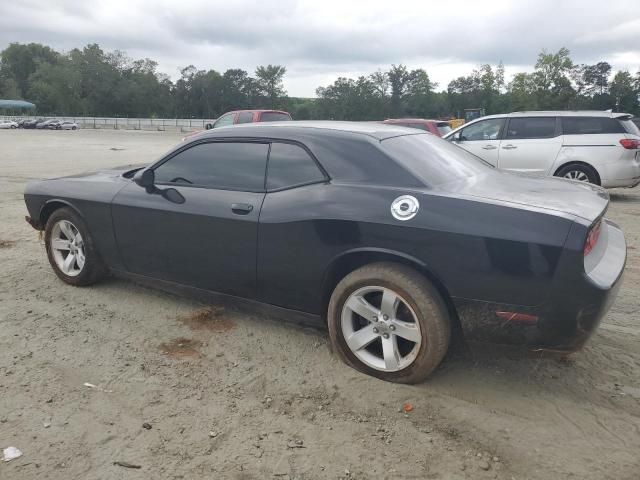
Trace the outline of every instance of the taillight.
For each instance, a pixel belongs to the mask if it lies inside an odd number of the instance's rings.
[[[634,139],[628,139],[624,138],[626,139],[622,139],[618,142],[626,149],[640,149],[640,140]]]
[[[601,221],[600,221],[592,227],[588,233],[584,248],[584,256],[587,256],[593,249],[597,243],[600,234],[601,226]]]

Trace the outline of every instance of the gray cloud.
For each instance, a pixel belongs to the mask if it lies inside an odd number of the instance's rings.
[[[584,63],[608,60],[617,68],[637,69],[640,65],[640,16],[636,1],[622,0],[605,4],[596,0],[566,1],[509,2],[504,0],[457,2],[411,2],[324,0],[238,0],[222,2],[211,0],[157,0],[150,2],[115,0],[100,2],[77,0],[23,0],[0,3],[0,49],[12,42],[43,42],[63,51],[97,41],[105,48],[126,50],[131,56],[147,56],[159,61],[161,69],[175,77],[179,68],[192,63],[201,68],[224,69],[237,66],[252,71],[258,64],[279,63],[288,67],[287,86],[293,95],[312,95],[319,81],[326,82],[338,75],[366,73],[396,62],[424,68],[444,87],[450,79],[482,63],[498,63],[501,59],[511,72],[523,66],[530,68],[543,47],[553,52],[564,45],[571,50],[574,61]]]

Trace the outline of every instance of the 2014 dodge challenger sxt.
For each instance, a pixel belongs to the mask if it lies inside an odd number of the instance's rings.
[[[150,166],[28,183],[25,193],[29,224],[45,232],[45,244],[50,264],[60,279],[76,287],[95,283],[109,271],[200,292],[216,292],[325,318],[334,348],[347,364],[365,373],[390,381],[413,383],[423,380],[439,365],[448,348],[452,331],[462,330],[466,338],[523,344],[533,348],[572,351],[581,347],[607,311],[619,287],[626,260],[626,244],[619,226],[604,218],[609,199],[600,187],[562,179],[537,178],[497,171],[465,151],[425,132],[371,123],[289,122],[280,124],[236,126],[209,131],[189,138]]]

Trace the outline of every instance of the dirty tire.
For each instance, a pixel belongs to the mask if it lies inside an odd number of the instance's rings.
[[[451,323],[447,307],[441,296],[429,280],[413,269],[403,265],[389,262],[381,262],[364,266],[350,273],[338,283],[332,294],[328,308],[327,316],[330,338],[335,351],[346,364],[359,371],[386,381],[409,384],[419,383],[427,378],[440,363],[447,351],[451,335]],[[345,303],[354,292],[366,286],[376,286],[388,289],[401,296],[416,314],[416,321],[420,324],[421,344],[413,362],[400,370],[390,372],[373,368],[359,359],[348,346],[343,334],[341,317]]]
[[[579,180],[578,175],[582,175],[586,176],[587,182],[592,184],[599,185],[598,175],[596,171],[591,167],[587,165],[579,164],[570,164],[562,167],[556,172],[555,176],[560,177],[567,178],[571,178],[575,180]],[[567,177],[567,175],[572,175],[572,177]]]
[[[50,216],[45,227],[45,246],[48,259],[54,271],[59,278],[66,283],[76,286],[85,286],[90,285],[104,278],[107,273],[107,269],[99,255],[95,247],[93,240],[83,219],[71,208],[64,207],[56,210]],[[85,262],[79,274],[75,276],[71,276],[64,273],[58,266],[54,258],[51,243],[52,231],[55,224],[62,220],[66,220],[70,222],[75,226],[82,237],[84,245],[85,258]]]

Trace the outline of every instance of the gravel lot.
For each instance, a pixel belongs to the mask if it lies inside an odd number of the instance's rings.
[[[27,180],[72,174],[110,166],[152,161],[181,138],[168,132],[76,131],[0,131],[0,449],[15,445],[24,456],[0,466],[0,479],[84,479],[315,478],[546,479],[635,479],[640,478],[640,189],[614,191],[608,216],[623,227],[629,247],[625,281],[615,304],[585,350],[566,358],[481,346],[455,348],[429,382],[416,386],[398,386],[363,376],[341,364],[330,350],[326,333],[230,309],[204,305],[114,278],[90,288],[74,288],[61,283],[51,270],[37,233],[24,222],[23,188]],[[414,407],[408,414],[401,409],[407,402]],[[142,468],[128,468],[113,462],[125,462]]]

